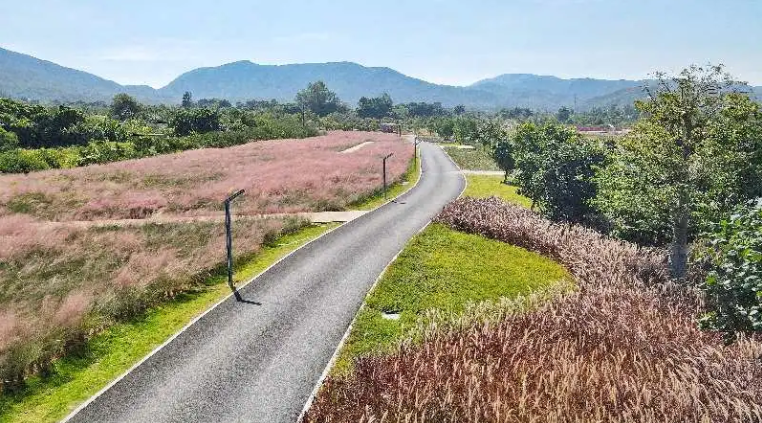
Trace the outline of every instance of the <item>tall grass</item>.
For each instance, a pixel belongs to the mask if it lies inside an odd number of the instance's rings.
[[[311,422],[585,422],[596,421],[643,422],[681,421],[690,422],[762,422],[762,343],[747,339],[727,348],[718,334],[700,331],[693,320],[700,303],[692,289],[672,284],[667,276],[664,253],[613,240],[581,227],[555,224],[517,206],[508,205],[496,199],[461,199],[446,207],[436,221],[467,232],[478,233],[548,255],[565,265],[576,278],[580,289],[570,295],[561,296],[535,308],[514,307],[495,312],[500,305],[484,306],[462,318],[445,318],[423,330],[426,340],[420,347],[404,343],[395,354],[384,357],[367,357],[356,361],[354,374],[347,378],[328,379],[306,418]]]
[[[22,213],[46,220],[140,219],[159,213],[168,214],[200,215],[220,212],[220,203],[233,189],[246,189],[247,195],[236,203],[237,212],[245,214],[266,214],[340,209],[375,192],[382,183],[381,157],[389,153],[396,153],[387,163],[390,180],[397,180],[406,172],[412,148],[393,134],[353,132],[334,132],[324,136],[306,139],[262,141],[228,148],[208,148],[173,154],[74,169],[37,172],[29,175],[0,175],[0,214]],[[349,154],[340,154],[341,150],[371,139],[373,144]]]
[[[17,224],[25,218],[14,216],[0,218],[0,308],[0,390],[21,385],[26,375],[46,372],[52,360],[64,354],[76,352],[88,337],[117,321],[123,321],[135,317],[148,308],[188,291],[203,290],[205,279],[219,270],[224,260],[224,226],[214,223],[168,224],[137,227],[76,228]],[[241,221],[233,225],[237,256],[242,257],[256,253],[262,244],[282,233],[301,227],[302,221],[267,220]]]

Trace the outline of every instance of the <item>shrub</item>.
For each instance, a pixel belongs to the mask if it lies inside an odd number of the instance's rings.
[[[525,123],[518,128],[513,138],[515,164],[519,172],[516,178],[522,194],[531,199],[548,218],[578,223],[596,221],[595,212],[589,203],[597,194],[596,185],[593,180],[597,167],[603,165],[606,160],[605,151],[593,141],[582,138],[573,128],[555,124],[546,124],[539,127],[531,123]]]
[[[728,341],[735,339],[737,332],[762,332],[762,204],[757,204],[739,210],[736,214],[718,224],[715,231],[707,235],[703,252],[706,256],[709,266],[709,273],[701,287],[704,292],[708,311],[701,320],[702,327],[723,331]]]
[[[0,172],[5,173],[26,173],[34,171],[49,169],[51,167],[46,160],[42,149],[36,150],[16,149],[4,152],[0,152]]]

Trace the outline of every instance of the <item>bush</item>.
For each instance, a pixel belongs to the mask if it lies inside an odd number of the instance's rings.
[[[11,150],[17,148],[19,144],[18,139],[15,133],[6,131],[0,126],[0,152],[5,151]]]
[[[597,196],[596,183],[592,180],[596,173],[596,168],[606,161],[605,150],[594,141],[583,138],[572,128],[555,124],[537,126],[531,123],[527,123],[520,126],[513,137],[515,165],[519,172],[516,179],[522,194],[531,199],[548,218],[572,222],[593,222],[597,220],[595,212],[589,202]]]
[[[44,156],[43,149],[34,150],[20,149],[17,149],[4,152],[0,152],[0,172],[5,173],[25,173],[42,170],[49,169],[50,166]]]
[[[715,231],[707,235],[703,251],[709,266],[709,273],[701,287],[705,295],[707,312],[700,321],[703,327],[723,331],[726,335],[726,340],[731,341],[736,338],[736,333],[762,332],[762,204],[758,204],[741,209],[734,215],[718,224]]]

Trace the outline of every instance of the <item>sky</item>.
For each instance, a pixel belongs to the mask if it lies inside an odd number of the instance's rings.
[[[644,79],[657,70],[675,72],[691,64],[723,63],[736,78],[762,86],[762,0],[388,0],[384,1],[240,0],[132,0],[128,1],[92,0],[0,0],[0,46],[84,71],[124,84],[145,84],[159,88],[190,69],[244,60],[262,64],[351,61],[365,65],[390,67],[405,74],[436,83],[465,85],[504,73],[530,73],[568,77],[588,77],[612,79]]]

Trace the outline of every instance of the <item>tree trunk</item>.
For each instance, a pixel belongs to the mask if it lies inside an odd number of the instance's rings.
[[[687,270],[688,248],[688,231],[690,215],[690,210],[688,207],[688,192],[681,192],[679,198],[676,212],[673,223],[673,237],[672,244],[670,248],[670,270],[673,278],[680,280],[684,278]]]

